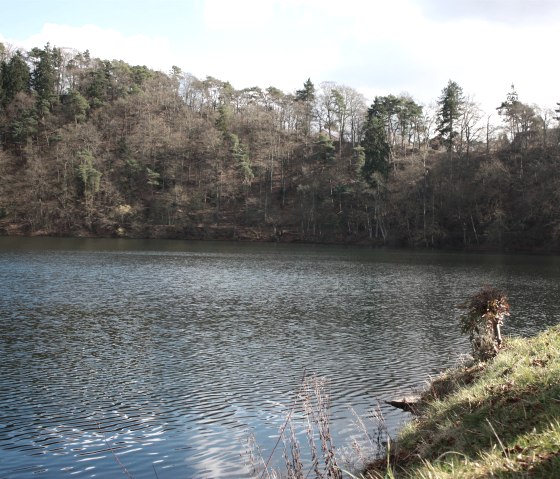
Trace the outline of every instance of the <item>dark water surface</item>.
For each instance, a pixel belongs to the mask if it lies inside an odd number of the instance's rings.
[[[0,478],[127,477],[124,467],[133,478],[248,478],[246,439],[253,434],[265,453],[271,451],[304,371],[328,377],[332,402],[333,432],[336,445],[344,448],[356,432],[350,408],[363,415],[380,401],[423,384],[430,375],[454,363],[460,354],[468,352],[467,340],[459,335],[456,305],[485,284],[497,285],[509,294],[512,311],[504,333],[530,335],[560,321],[560,257],[449,254],[433,252],[387,251],[338,247],[157,241],[0,238]],[[408,416],[383,407],[390,430],[395,431]]]

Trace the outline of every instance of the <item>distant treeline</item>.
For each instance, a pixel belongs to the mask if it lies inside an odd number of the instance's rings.
[[[22,52],[0,43],[0,234],[24,234],[267,240],[506,250],[560,250],[560,157],[559,134],[554,110],[522,104],[513,88],[498,102],[493,117],[488,116],[451,80],[431,106],[419,105],[410,95],[377,96],[371,105],[354,88],[326,81],[317,86],[309,79],[302,83],[302,89],[288,94],[274,87],[234,89],[230,83],[210,77],[201,80],[175,67],[167,74],[115,60],[109,61],[90,57],[89,53],[47,46]]]

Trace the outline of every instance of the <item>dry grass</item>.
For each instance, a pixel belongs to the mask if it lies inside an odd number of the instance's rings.
[[[363,440],[355,440],[348,452],[358,466],[375,454],[379,458],[359,473],[351,474],[343,457],[345,450],[335,448],[330,430],[328,388],[325,380],[317,377],[305,378],[279,435],[278,444],[282,446],[283,468],[274,470],[269,467],[274,450],[253,461],[256,478],[276,479],[282,477],[290,479],[339,479],[346,477],[357,479],[386,479],[413,478],[430,479],[463,478],[468,479],[492,477],[503,478],[560,478],[560,325],[530,339],[508,339],[497,357],[484,363],[465,364],[445,372],[433,380],[422,396],[419,416],[404,427],[395,443],[388,438],[379,411],[372,413],[378,429],[368,427],[362,418],[355,415],[354,423]],[[308,441],[308,457],[303,457],[300,441]]]
[[[532,339],[510,339],[497,357],[490,361],[448,371],[434,381],[425,394],[422,414],[414,421],[404,427],[397,442],[398,448],[391,453],[391,462],[395,478],[450,478],[517,477],[550,478],[560,477],[560,327],[555,327]],[[386,473],[386,465],[375,464],[370,470],[371,474]]]
[[[305,479],[309,478],[320,479],[341,479],[345,477],[354,477],[346,469],[359,470],[376,454],[385,450],[387,431],[379,408],[373,411],[370,418],[377,426],[372,433],[362,418],[353,412],[358,436],[354,438],[350,447],[339,449],[334,444],[330,426],[330,400],[328,392],[328,381],[324,378],[313,376],[303,379],[291,409],[287,412],[285,421],[280,429],[277,443],[269,453],[259,450],[253,442],[248,455],[253,472],[253,477],[261,479]],[[269,466],[279,460],[273,460],[274,454],[282,456],[283,470]],[[308,443],[303,448],[301,441]]]

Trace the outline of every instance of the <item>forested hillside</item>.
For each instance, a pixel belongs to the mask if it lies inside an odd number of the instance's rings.
[[[326,82],[316,85],[303,77],[301,90],[286,93],[274,87],[234,89],[228,82],[209,77],[200,80],[174,66],[168,74],[124,63],[91,58],[89,53],[46,47],[23,52],[0,44],[0,234],[108,236],[332,242],[382,245],[514,250],[560,250],[560,156],[559,135],[554,110],[524,104],[513,89],[495,102],[498,109],[485,115],[453,80],[443,87],[433,106],[420,105],[408,94],[377,96],[370,105],[353,87]]]

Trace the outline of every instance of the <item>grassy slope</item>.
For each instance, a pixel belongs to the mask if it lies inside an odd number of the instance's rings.
[[[431,389],[424,394],[423,413],[403,430],[391,453],[394,464],[391,471],[373,468],[366,477],[441,478],[517,477],[548,478],[560,477],[560,325],[530,339],[508,339],[504,350],[493,360],[484,364],[450,370],[433,382]]]

